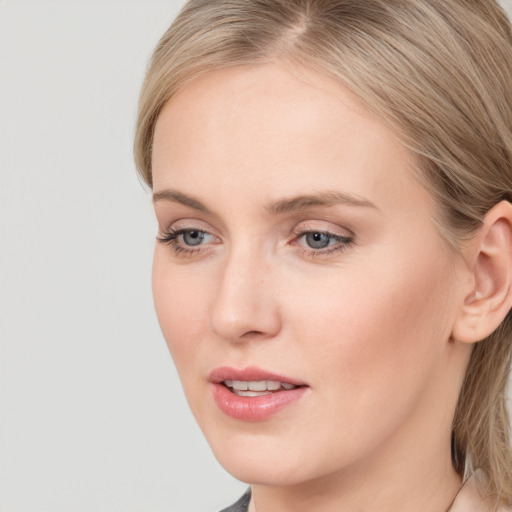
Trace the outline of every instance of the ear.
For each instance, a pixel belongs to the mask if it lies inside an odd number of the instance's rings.
[[[470,243],[468,270],[469,274],[468,285],[463,291],[461,308],[452,332],[452,339],[460,342],[473,343],[483,339],[490,335],[501,323],[512,306],[512,204],[507,201],[502,201],[490,210],[485,217],[477,236]]]

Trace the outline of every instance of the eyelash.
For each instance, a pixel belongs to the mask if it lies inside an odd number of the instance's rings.
[[[302,255],[309,257],[317,257],[328,256],[345,251],[348,247],[354,243],[354,238],[347,236],[337,235],[328,231],[314,230],[303,230],[294,232],[295,238],[293,245],[297,246]],[[177,256],[191,256],[199,254],[205,250],[200,245],[195,249],[190,248],[180,244],[178,238],[183,235],[194,231],[205,235],[214,236],[203,230],[190,228],[178,229],[170,228],[157,237],[157,241],[169,245]],[[298,244],[298,240],[312,234],[320,234],[328,237],[330,242],[335,240],[335,245],[319,249],[307,248]]]

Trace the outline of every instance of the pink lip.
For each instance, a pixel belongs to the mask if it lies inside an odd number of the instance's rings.
[[[226,367],[214,369],[209,375],[213,396],[220,409],[227,415],[235,419],[247,421],[265,421],[286,407],[297,401],[307,392],[308,386],[299,381],[254,367],[249,367],[242,369],[237,369]],[[245,397],[236,395],[222,383],[226,380],[257,381],[266,380],[277,381],[292,384],[299,387],[289,390],[281,390],[265,395],[254,397]]]
[[[229,367],[220,367],[213,370],[209,375],[208,380],[214,383],[220,383],[226,380],[255,381],[270,380],[288,383],[297,386],[302,386],[306,384],[291,378],[254,367],[248,367],[241,369],[237,369]]]

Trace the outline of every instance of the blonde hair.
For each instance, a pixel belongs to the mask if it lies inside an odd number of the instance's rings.
[[[404,144],[418,156],[422,178],[440,205],[438,223],[445,237],[455,250],[460,240],[478,229],[485,214],[501,200],[512,200],[512,32],[506,15],[493,0],[190,0],[159,42],[152,57],[141,93],[135,143],[135,159],[140,175],[148,185],[152,186],[151,165],[152,142],[156,121],[165,103],[191,80],[206,72],[225,67],[280,60],[290,61],[333,77],[358,96],[370,111],[384,120],[400,134]],[[453,420],[453,463],[459,474],[467,476],[479,468],[486,474],[487,492],[497,505],[512,506],[512,454],[506,405],[506,388],[512,353],[512,318],[510,314],[489,338],[475,344]]]

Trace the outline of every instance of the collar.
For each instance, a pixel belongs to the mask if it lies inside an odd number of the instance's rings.
[[[449,512],[512,512],[510,509],[501,508],[496,510],[491,503],[483,497],[479,490],[481,485],[482,475],[480,471],[478,471],[466,480],[449,510]]]

